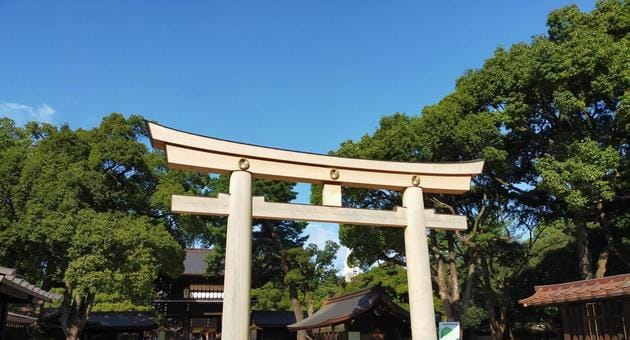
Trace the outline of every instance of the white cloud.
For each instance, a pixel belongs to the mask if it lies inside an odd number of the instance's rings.
[[[306,243],[312,243],[316,244],[319,248],[323,248],[325,246],[325,242],[329,240],[339,243],[338,232],[338,224],[326,223],[314,222],[310,222],[304,231],[309,237]]]
[[[53,108],[46,104],[42,104],[38,106],[32,106],[11,102],[0,102],[0,117],[7,117],[13,119],[18,125],[22,125],[30,121],[34,121],[52,123],[54,113],[56,112]]]

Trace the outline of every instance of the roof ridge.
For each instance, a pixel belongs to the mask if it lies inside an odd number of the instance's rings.
[[[567,303],[581,301],[586,301],[599,300],[621,296],[630,296],[630,273],[599,278],[548,285],[539,286],[535,286],[535,293],[528,297],[519,300],[518,302],[522,304],[526,307],[529,306]]]
[[[391,298],[378,286],[368,288],[335,298],[329,300],[316,312],[312,315],[302,320],[287,326],[290,330],[310,329],[335,325],[357,317],[362,314],[367,312],[379,304],[385,308],[388,312],[394,315],[398,315],[406,320],[409,320],[409,313],[391,300]]]
[[[365,288],[355,292],[343,295],[327,298],[324,304],[327,304],[335,302],[341,301],[355,297],[361,295],[365,295],[372,291],[381,293],[377,286],[374,286],[369,288]]]
[[[29,315],[22,314],[9,311],[8,310],[7,315],[15,317],[20,318],[31,320],[37,320],[37,318]]]
[[[22,276],[16,273],[16,269],[0,266],[0,281],[2,284],[21,291],[31,297],[39,300],[48,301],[61,300],[62,295],[45,290],[29,282]]]
[[[16,269],[2,266],[0,266],[0,274],[10,276],[15,276],[17,272],[16,273]]]
[[[557,283],[545,285],[536,285],[534,290],[538,290],[540,288],[552,288],[557,286],[572,285],[586,285],[605,280],[608,281],[612,281],[617,279],[626,278],[630,278],[630,273],[626,273],[624,274],[620,274],[598,278],[587,279],[583,280],[565,282],[561,283]]]

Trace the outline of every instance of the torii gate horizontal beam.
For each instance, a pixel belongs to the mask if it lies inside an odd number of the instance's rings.
[[[318,222],[326,222],[359,225],[368,225],[403,228],[407,225],[406,208],[397,207],[393,210],[379,210],[348,208],[329,206],[318,206],[299,204],[265,202],[264,197],[252,197],[252,217],[259,219],[284,220],[298,220]],[[218,216],[225,216],[229,214],[230,194],[219,194],[219,198],[173,195],[171,209],[175,213]],[[433,209],[424,209],[426,227],[431,228],[451,230],[467,230],[466,216],[440,214],[436,214]]]
[[[172,167],[204,172],[227,174],[234,171],[245,170],[251,173],[255,178],[259,178],[320,184],[330,183],[352,187],[386,189],[400,191],[412,186],[421,187],[425,193],[437,193],[460,194],[469,190],[472,176],[481,173],[483,161],[476,161],[449,163],[412,163],[355,159],[292,151],[233,142],[193,134],[176,130],[148,122],[147,126],[152,143],[155,147],[166,151],[168,164]]]

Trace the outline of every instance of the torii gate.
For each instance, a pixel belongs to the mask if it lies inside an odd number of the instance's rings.
[[[217,198],[172,195],[172,212],[205,215],[228,216],[225,265],[222,339],[231,340],[247,340],[249,335],[252,235],[252,219],[299,220],[361,225],[372,225],[404,228],[404,235],[412,335],[414,340],[436,339],[436,332],[426,227],[453,230],[466,230],[465,216],[435,214],[431,209],[424,210],[423,192],[432,193],[460,194],[469,190],[471,177],[482,172],[483,161],[448,163],[407,163],[344,158],[264,147],[222,140],[183,132],[153,123],[146,122],[153,147],[166,151],[167,161],[170,167],[209,173],[230,174],[229,195],[222,194]],[[323,206],[265,202],[263,197],[252,197],[251,191],[252,177],[285,181],[323,184]],[[390,211],[347,208],[341,207],[341,186],[390,190],[403,192],[403,206]]]

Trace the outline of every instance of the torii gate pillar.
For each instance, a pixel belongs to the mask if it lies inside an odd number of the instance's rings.
[[[250,310],[251,269],[252,255],[252,175],[245,171],[234,171],[230,177],[229,189],[230,195],[227,229],[226,248],[224,276],[224,300],[222,320],[223,327],[222,338],[227,339],[249,339]]]
[[[408,187],[403,194],[403,205],[406,209],[407,215],[407,225],[404,232],[405,250],[407,265],[408,290],[412,333],[415,339],[434,339],[436,332],[430,266],[424,211],[423,195],[421,187]]]

